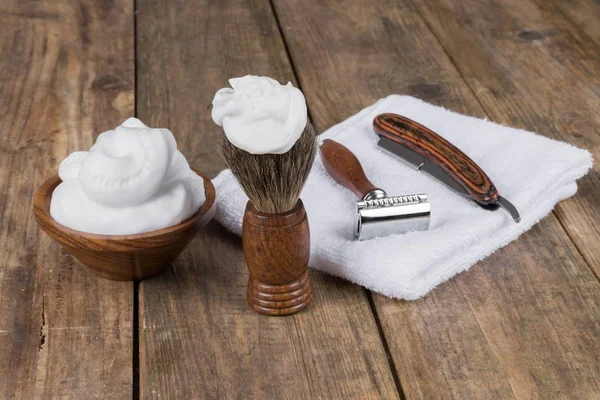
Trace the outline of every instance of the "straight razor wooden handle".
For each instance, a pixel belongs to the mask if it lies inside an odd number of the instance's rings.
[[[353,153],[347,148],[341,144],[331,139],[325,139],[320,148],[320,154],[324,167],[333,178],[340,184],[352,191],[359,199],[363,199],[366,194],[377,189],[381,190],[372,184],[367,178],[359,161]]]
[[[373,127],[377,134],[404,146],[443,169],[449,176],[461,186],[472,199],[483,205],[494,205],[498,203],[499,195],[493,183],[480,167],[470,158],[460,150],[442,137],[420,124],[414,121],[396,114],[387,113],[378,115],[374,120]]]

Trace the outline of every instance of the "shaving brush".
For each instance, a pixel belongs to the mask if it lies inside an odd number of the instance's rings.
[[[308,306],[312,298],[312,290],[307,270],[310,253],[310,239],[308,222],[305,209],[299,197],[311,169],[317,149],[317,133],[311,124],[307,123],[304,97],[300,91],[289,84],[284,86],[269,78],[248,76],[229,80],[233,89],[220,89],[213,102],[213,120],[224,128],[220,149],[224,161],[249,199],[243,216],[242,235],[243,250],[249,271],[247,291],[247,301],[250,307],[259,313],[278,316],[294,314]],[[261,97],[266,97],[266,105],[262,105]]]
[[[244,215],[242,229],[242,238],[244,254],[250,273],[247,291],[247,303],[257,312],[269,315],[287,315],[295,313],[308,306],[312,298],[312,291],[307,270],[310,252],[310,239],[308,222],[303,204],[299,197],[315,157],[317,145],[316,130],[308,123],[299,139],[289,151],[282,154],[252,154],[235,146],[224,136],[221,142],[221,153],[223,158],[249,199]]]

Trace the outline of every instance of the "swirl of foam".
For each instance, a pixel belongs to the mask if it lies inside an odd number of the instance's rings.
[[[79,180],[85,194],[94,201],[113,206],[123,206],[139,203],[150,197],[160,186],[171,162],[173,154],[176,148],[176,142],[171,132],[166,129],[150,129],[136,118],[130,118],[114,130],[105,132],[99,135],[96,142],[82,161],[79,173]]]
[[[70,228],[90,233],[114,235],[142,233],[175,225],[192,216],[205,201],[203,179],[191,170],[187,161],[181,152],[177,150],[175,140],[171,132],[165,129],[150,129],[139,120],[130,118],[114,130],[103,133],[89,152],[81,151],[72,153],[62,161],[59,167],[59,176],[62,181],[53,191],[50,209],[51,216],[58,222]]]
[[[212,117],[217,125],[222,126],[229,141],[239,148],[253,154],[282,154],[290,150],[302,133],[307,123],[307,110],[305,98],[301,91],[293,86],[289,81],[287,85],[281,85],[271,78],[248,75],[241,78],[232,78],[229,82],[232,88],[223,88],[216,92],[213,102]]]

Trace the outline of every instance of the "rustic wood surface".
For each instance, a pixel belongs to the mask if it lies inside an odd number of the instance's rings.
[[[573,23],[575,29],[578,29],[589,36],[597,45],[600,45],[600,9],[597,0],[553,0],[546,3],[539,2],[540,5],[557,7],[555,8]]]
[[[209,398],[254,398],[259,399],[344,398],[362,396],[368,398],[398,398],[398,394],[373,315],[363,288],[311,271],[313,299],[308,311],[286,318],[275,319],[260,315],[248,308],[245,297],[248,275],[239,239],[215,225],[213,230],[203,231],[174,266],[171,272],[140,284],[139,303],[140,392],[143,398],[191,398],[198,396]],[[215,176],[224,166],[218,155],[218,128],[210,117],[211,102],[217,89],[228,85],[229,77],[241,76],[251,71],[278,79],[296,81],[271,5],[265,1],[227,1],[206,3],[138,0],[137,21],[137,115],[151,125],[168,126],[177,138],[181,150],[193,166]]]
[[[248,308],[245,297],[248,276],[239,238],[211,222],[164,274],[138,284],[101,279],[80,265],[37,227],[30,207],[34,192],[69,152],[88,148],[99,134],[134,114],[150,125],[170,127],[190,164],[212,178],[224,167],[218,155],[218,131],[210,119],[210,103],[215,92],[231,77],[251,73],[292,81],[304,90],[314,126],[321,132],[392,92],[412,95],[459,112],[527,129],[589,149],[598,160],[600,156],[600,6],[595,0],[389,0],[359,1],[231,0],[215,2],[151,0],[27,0],[0,1],[0,272],[0,399],[68,398],[243,399],[452,398],[599,399],[600,387],[600,163],[579,184],[579,192],[516,241],[431,292],[426,298],[412,302],[392,300],[312,270],[313,304],[303,312],[285,318],[262,317]]]
[[[129,1],[115,0],[109,6],[76,0],[32,1],[9,0],[0,2],[0,206],[0,397],[9,399],[56,398],[109,398],[114,399],[131,398],[133,389],[133,283],[103,280],[78,264],[36,226],[31,206],[34,192],[48,178],[56,173],[59,162],[72,151],[90,147],[97,135],[133,113],[134,80],[133,57],[133,10]]]
[[[544,398],[596,398],[600,396],[600,377],[597,366],[600,358],[599,326],[600,310],[600,285],[583,258],[555,216],[551,215],[520,239],[435,290],[424,299],[413,302],[394,301],[378,295],[374,296],[376,312],[398,374],[401,387],[407,398],[530,398],[539,395]],[[600,102],[592,103],[599,86],[594,86],[594,76],[573,78],[569,74],[575,67],[554,72],[559,82],[537,78],[539,91],[512,96],[512,102],[484,103],[480,96],[487,91],[468,86],[476,73],[510,87],[519,66],[515,58],[503,60],[511,67],[499,72],[500,61],[489,61],[514,43],[508,37],[488,48],[484,41],[502,34],[501,27],[527,23],[523,21],[514,22],[502,13],[504,2],[472,2],[451,14],[448,2],[458,8],[460,2],[422,1],[371,2],[369,8],[350,1],[344,8],[334,1],[321,1],[317,7],[306,2],[276,0],[274,4],[299,80],[310,104],[317,104],[319,109],[313,113],[316,126],[320,129],[348,117],[348,110],[359,109],[390,93],[408,93],[460,112],[494,119],[502,107],[518,113],[535,112],[540,103],[557,104],[556,115],[538,110],[540,124],[527,127],[548,135],[575,142],[595,150],[598,127],[593,125]],[[577,229],[591,231],[585,238],[591,259],[599,243],[595,203],[599,202],[598,192],[583,192],[561,205],[567,215],[577,215],[577,206],[567,210],[567,204],[587,201],[589,209],[580,211],[588,216]],[[449,29],[460,43],[452,54],[430,28],[434,23],[421,17],[426,6],[440,14],[436,21],[440,28]],[[589,110],[588,115],[577,114],[588,124],[571,125],[563,124],[562,111],[578,112],[575,106],[562,101],[566,97]],[[582,86],[578,79],[587,79],[591,88],[579,97],[565,91],[548,92],[545,87]],[[483,11],[469,17],[478,34],[461,33],[466,22],[452,24],[454,18],[463,18],[477,8]],[[536,57],[524,55],[529,51],[545,54],[540,42],[520,50],[519,57],[534,63]],[[457,66],[459,59],[482,68],[470,70],[463,76]],[[522,126],[523,120],[516,118],[499,122]],[[480,46],[466,46],[468,40],[480,40]],[[511,94],[499,86],[498,97]],[[555,125],[571,131],[572,139]],[[513,8],[528,2],[514,1]],[[594,182],[594,173],[584,180]],[[549,62],[539,55],[539,62]]]

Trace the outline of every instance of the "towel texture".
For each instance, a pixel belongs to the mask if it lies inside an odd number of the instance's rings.
[[[393,95],[383,99],[322,134],[321,139],[332,138],[348,147],[357,156],[370,180],[391,195],[427,193],[431,204],[431,225],[428,231],[414,232],[358,242],[351,240],[356,200],[353,194],[338,184],[327,174],[318,155],[301,197],[307,210],[311,232],[311,267],[349,280],[393,298],[416,299],[423,296],[433,288],[515,239],[550,212],[556,203],[575,194],[577,189],[575,180],[586,174],[592,164],[591,154],[572,145],[543,137],[533,133],[458,114],[411,97]],[[455,193],[424,173],[416,171],[377,147],[378,136],[372,132],[372,121],[376,114],[391,112],[406,116],[430,128],[454,144],[480,165],[494,183],[502,196],[508,198],[519,210],[523,221],[517,225],[505,210],[488,211]],[[225,170],[213,180],[217,190],[218,209],[215,218],[233,233],[241,234],[241,222],[247,198],[229,171]]]

